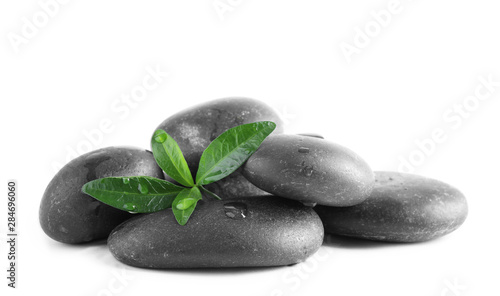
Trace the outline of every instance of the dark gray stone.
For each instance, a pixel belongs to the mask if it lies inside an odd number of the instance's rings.
[[[133,215],[107,205],[81,192],[82,186],[89,181],[105,177],[116,176],[137,176],[144,175],[163,179],[163,172],[157,165],[151,152],[143,149],[124,147],[108,147],[87,153],[73,160],[64,166],[53,178],[46,189],[41,202],[39,216],[41,227],[47,235],[57,241],[65,243],[81,243],[106,238],[113,228]]]
[[[313,210],[295,201],[272,196],[246,198],[227,201],[200,202],[186,225],[182,226],[177,223],[170,209],[133,218],[118,226],[109,236],[108,246],[115,258],[128,265],[147,268],[203,268],[277,266],[294,264],[303,261],[318,250],[322,243],[324,232],[321,221]]]
[[[273,133],[283,133],[283,123],[279,116],[272,108],[260,101],[248,98],[236,98],[226,98],[214,100],[186,109],[175,114],[163,121],[157,128],[165,130],[169,135],[173,137],[180,147],[191,171],[194,179],[198,168],[199,161],[204,150],[214,139],[228,129],[239,125],[261,121],[272,121],[276,123],[277,127]],[[222,197],[239,197],[258,196],[266,193],[253,185],[242,176],[240,169],[221,181],[206,186],[206,188]]]
[[[420,242],[443,236],[455,230],[465,221],[468,211],[467,203],[463,194],[454,187],[439,181],[414,175],[394,172],[375,172],[376,184],[370,197],[362,203],[351,207],[342,208],[318,206],[314,209],[320,216],[325,226],[325,232],[340,235],[372,240],[395,242]]]
[[[326,140],[307,136],[278,134],[269,136],[243,166],[243,174],[252,183],[263,190],[279,196],[283,196],[306,203],[334,206],[349,206],[357,204],[365,200],[371,192],[374,182],[373,172],[365,161],[349,149]]]

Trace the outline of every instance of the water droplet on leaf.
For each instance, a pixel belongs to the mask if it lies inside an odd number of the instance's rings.
[[[157,130],[154,135],[154,140],[159,143],[163,143],[165,142],[167,138],[167,134],[162,130]]]
[[[224,205],[225,215],[230,218],[233,219],[237,220],[241,220],[247,217],[247,205],[241,202],[229,202]]]
[[[190,207],[197,201],[197,199],[191,198],[188,198],[181,200],[176,206],[177,209],[182,210],[188,209]]]
[[[132,212],[137,209],[137,206],[135,204],[131,203],[127,203],[123,205],[123,209],[128,211],[131,212]]]
[[[139,192],[142,194],[147,194],[149,191],[148,186],[145,184],[139,184],[138,187]]]
[[[130,183],[130,179],[128,178],[123,178],[122,180],[124,184],[129,184]]]

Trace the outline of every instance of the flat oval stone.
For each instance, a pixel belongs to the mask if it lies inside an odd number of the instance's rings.
[[[371,192],[374,182],[373,173],[367,163],[351,150],[326,140],[314,137],[297,135],[278,134],[269,136],[243,166],[243,175],[256,186],[267,192],[293,199],[309,204],[316,204],[334,206],[349,206],[357,204],[365,200]]]
[[[45,233],[54,240],[65,243],[81,243],[106,238],[114,227],[133,216],[127,212],[116,209],[101,202],[81,192],[82,186],[87,182],[104,177],[117,176],[149,176],[163,179],[163,173],[156,163],[151,152],[143,149],[124,147],[107,147],[87,153],[76,158],[64,166],[53,178],[47,187],[40,204],[39,218],[41,226]]]
[[[308,257],[316,252],[322,244],[324,232],[321,221],[313,210],[295,201],[272,196],[237,199],[228,201],[200,202],[186,225],[182,226],[177,223],[170,209],[133,218],[118,226],[109,236],[108,246],[115,258],[126,264],[138,267],[167,269],[174,268],[206,268],[275,266],[288,265],[304,261]]]
[[[201,156],[206,147],[217,137],[228,129],[234,127],[244,124],[260,121],[271,121],[275,122],[277,126],[273,133],[283,133],[283,124],[278,114],[271,107],[260,101],[248,98],[233,97],[214,100],[198,105],[192,107],[174,114],[163,121],[157,128],[165,130],[179,145],[194,177],[195,178]],[[218,182],[207,185],[206,188],[222,197],[239,197],[258,196],[266,193],[247,181],[241,174],[241,170],[237,170],[236,172]]]
[[[376,184],[370,197],[362,203],[351,207],[343,208],[319,206],[314,209],[320,215],[325,227],[325,232],[340,235],[372,240],[395,242],[418,242],[430,240],[447,234],[455,230],[465,221],[468,211],[467,203],[463,194],[454,187],[439,181],[415,175],[393,172],[375,172]]]

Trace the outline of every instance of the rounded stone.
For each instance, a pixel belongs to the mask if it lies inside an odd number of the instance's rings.
[[[149,176],[163,179],[163,173],[156,163],[151,152],[143,149],[124,147],[107,147],[84,154],[74,159],[67,164],[56,174],[48,185],[41,201],[39,213],[39,220],[42,228],[48,236],[59,242],[76,244],[106,238],[114,227],[134,215],[107,205],[81,192],[82,185],[90,181],[101,178],[115,176]]]
[[[255,99],[234,97],[235,98],[224,98],[210,101],[200,104],[179,112],[164,120],[157,128],[165,130],[178,144],[187,162],[192,174],[193,178],[195,178],[201,156],[206,147],[217,137],[230,128],[244,124],[262,121],[272,121],[276,123],[277,127],[273,133],[283,133],[283,124],[278,114],[270,107],[264,103]],[[215,183],[206,186],[206,188],[212,191],[222,197],[239,197],[258,196],[266,193],[253,185],[249,182],[241,175],[241,171],[238,170],[228,177]]]
[[[352,151],[344,147],[323,139],[308,136],[279,134],[269,136],[243,166],[243,175],[256,186],[265,191],[280,196],[285,196],[309,204],[315,204],[334,206],[349,206],[357,204],[365,200],[371,192],[374,182],[373,172],[365,161]]]
[[[278,266],[294,264],[303,261],[318,250],[322,243],[324,232],[321,221],[313,210],[295,201],[272,196],[236,199],[227,201],[204,202],[200,201],[186,225],[182,226],[178,224],[170,209],[133,218],[118,226],[110,235],[108,241],[109,249],[116,259],[126,264],[138,267],[167,269],[174,268],[205,268]]]
[[[370,197],[362,203],[351,207],[342,208],[319,206],[314,209],[320,215],[325,227],[325,232],[333,234],[372,240],[395,242],[421,242],[443,236],[455,230],[465,221],[468,211],[466,199],[460,191],[449,185],[439,181],[415,175],[393,172],[375,172],[376,184]]]

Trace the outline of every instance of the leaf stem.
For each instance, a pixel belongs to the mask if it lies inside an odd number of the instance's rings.
[[[206,189],[202,186],[200,185],[196,185],[201,189],[203,189],[201,190],[214,198],[219,199],[217,200],[221,200],[221,198],[216,194]]]

